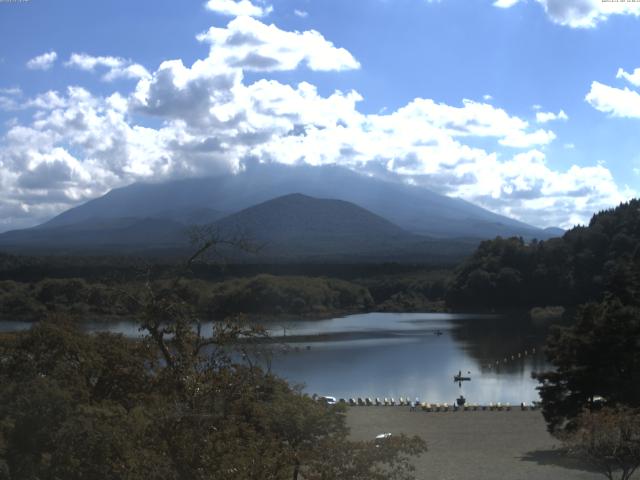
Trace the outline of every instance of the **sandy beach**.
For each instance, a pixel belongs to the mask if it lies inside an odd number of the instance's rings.
[[[587,466],[564,456],[559,452],[560,442],[546,432],[544,419],[539,411],[522,411],[518,409],[507,411],[412,412],[408,407],[350,407],[347,416],[353,439],[359,440],[373,439],[377,434],[388,432],[395,434],[419,435],[428,442],[428,452],[415,460],[417,479],[442,480],[549,480],[558,479],[565,480],[582,479],[587,480],[605,478]]]

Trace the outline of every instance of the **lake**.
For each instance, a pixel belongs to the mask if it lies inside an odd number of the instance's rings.
[[[537,400],[536,382],[530,373],[547,369],[542,350],[547,329],[533,325],[526,317],[461,314],[411,313],[369,313],[317,321],[287,321],[269,324],[271,333],[278,341],[262,364],[291,382],[303,384],[306,392],[339,397],[407,397],[433,403],[452,403],[461,393],[472,403],[501,402],[515,404]],[[140,335],[135,324],[125,321],[113,323],[92,323],[87,325],[88,331],[111,331],[133,337]],[[0,331],[28,328],[29,324],[18,322],[0,322]],[[460,386],[452,378],[459,372],[471,379]]]

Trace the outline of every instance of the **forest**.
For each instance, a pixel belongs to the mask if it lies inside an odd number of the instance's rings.
[[[526,307],[552,305],[574,306],[590,301],[600,301],[609,293],[628,302],[638,294],[634,289],[637,284],[640,267],[640,201],[636,199],[612,209],[601,212],[593,216],[588,226],[576,227],[565,233],[563,237],[542,241],[526,242],[520,238],[499,238],[482,242],[474,254],[459,266],[446,292],[447,305],[453,308],[475,308]]]

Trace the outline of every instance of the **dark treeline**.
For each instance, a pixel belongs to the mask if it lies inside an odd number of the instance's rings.
[[[604,211],[593,216],[588,226],[573,228],[562,237],[545,241],[526,243],[520,238],[498,239],[483,242],[474,254],[459,267],[447,293],[447,304],[453,307],[473,308],[482,307],[490,308],[544,305],[576,305],[591,301],[600,301],[607,292],[625,301],[635,294],[629,289],[636,283],[640,264],[640,201],[634,200],[613,209]]]
[[[410,311],[441,310],[450,272],[446,270],[434,270],[432,266],[393,263],[375,264],[321,264],[317,263],[289,264],[225,264],[200,262],[192,265],[188,278],[182,278],[182,291],[184,299],[193,303],[202,315],[216,318],[238,313],[245,313],[264,316],[299,315],[314,317],[369,311],[373,309],[388,311]],[[0,255],[0,319],[37,321],[49,313],[69,314],[79,318],[130,317],[136,314],[135,307],[123,293],[140,291],[150,277],[156,281],[172,278],[180,264],[164,259],[155,263],[136,257],[84,257],[62,256],[40,257]]]
[[[202,316],[213,319],[241,313],[263,318],[291,315],[316,318],[375,310],[390,311],[412,311],[441,310],[449,271],[426,272],[361,278],[350,281],[337,278],[262,274],[249,277],[235,277],[219,281],[212,281],[195,278],[183,278],[179,284],[179,292],[183,300],[192,304]],[[129,297],[147,288],[149,276],[139,275],[136,280],[118,281],[113,279],[95,280],[80,278],[47,278],[31,282],[20,282],[12,280],[0,280],[0,320],[16,320],[37,321],[50,314],[63,314],[85,319],[106,319],[118,317],[132,317],[138,313],[136,304]],[[170,281],[168,276],[154,279],[151,283],[158,288],[166,288]]]
[[[183,261],[184,257],[177,258],[174,262],[166,258],[146,258],[131,256],[23,256],[0,253],[0,280],[11,280],[25,282],[37,281],[43,278],[77,278],[106,281],[110,280],[125,281],[138,279],[150,269],[156,275],[170,272]],[[365,278],[386,275],[406,275],[438,269],[452,268],[457,264],[437,265],[418,263],[315,263],[291,263],[244,263],[240,264],[226,263],[204,263],[193,265],[191,275],[196,278],[215,281],[238,277],[249,277],[261,274],[299,276],[324,277],[347,279]]]
[[[241,313],[263,317],[286,315],[321,317],[370,310],[375,304],[367,288],[343,280],[323,278],[259,275],[254,277],[234,279],[221,282],[210,282],[194,279],[183,279],[176,285],[168,279],[155,280],[150,284],[159,290],[173,288],[182,300],[192,305],[200,315],[214,319]],[[130,298],[149,287],[147,282],[110,283],[92,282],[82,279],[47,279],[30,283],[16,282],[9,280],[0,281],[0,305],[2,313],[0,319],[36,321],[50,314],[63,314],[85,319],[95,319],[114,317],[132,317],[139,313],[138,305]]]

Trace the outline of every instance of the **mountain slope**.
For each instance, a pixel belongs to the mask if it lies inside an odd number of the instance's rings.
[[[215,224],[221,231],[230,233],[239,232],[256,241],[264,244],[265,252],[281,255],[302,255],[372,253],[382,253],[387,249],[397,249],[406,245],[417,243],[424,238],[407,232],[388,221],[354,204],[339,200],[314,198],[300,194],[289,194],[260,204],[224,218]]]
[[[477,243],[473,241],[437,240],[408,232],[387,220],[352,203],[340,200],[314,198],[300,194],[288,194],[242,210],[213,223],[214,229],[224,237],[242,236],[261,247],[257,254],[246,254],[222,246],[218,251],[231,260],[248,261],[316,261],[361,262],[382,261],[451,263],[470,253]],[[190,250],[187,225],[167,219],[148,218],[92,218],[71,224],[51,225],[0,234],[0,248],[12,251],[58,253],[123,253],[174,254],[183,255]]]
[[[12,250],[52,252],[58,252],[62,251],[73,253],[78,250],[87,251],[119,250],[120,252],[150,248],[171,247],[178,245],[185,245],[188,239],[187,232],[187,226],[181,223],[166,219],[142,218],[119,218],[115,219],[93,218],[68,225],[54,226],[46,228],[41,227],[7,232],[0,236],[0,247]]]
[[[502,236],[522,236],[526,238],[548,238],[555,234],[491,212],[465,201],[441,195],[423,188],[379,179],[359,174],[344,168],[333,166],[318,167],[270,165],[253,165],[237,175],[226,175],[218,177],[180,180],[162,184],[136,184],[109,192],[104,196],[67,211],[44,224],[45,228],[66,225],[93,218],[150,217],[165,218],[163,211],[178,210],[197,217],[197,209],[207,208],[230,214],[277,197],[293,193],[299,193],[318,198],[331,198],[351,202],[387,219],[402,228],[413,233],[443,238],[466,237],[480,239]]]

